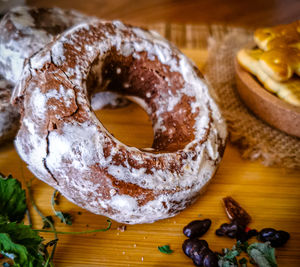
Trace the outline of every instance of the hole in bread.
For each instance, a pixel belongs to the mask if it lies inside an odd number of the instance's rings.
[[[123,143],[129,146],[133,146],[139,148],[144,148],[151,147],[154,138],[153,133],[152,125],[150,120],[146,112],[138,105],[136,103],[130,102],[128,106],[112,109],[103,109],[94,111],[96,115],[101,122],[108,131],[116,138]]]
[[[184,148],[190,141],[194,140],[194,136],[193,127],[198,110],[193,112],[191,103],[195,101],[195,97],[178,93],[184,86],[184,81],[180,73],[172,71],[169,65],[165,65],[158,60],[150,60],[146,52],[139,52],[135,57],[122,55],[114,47],[105,54],[95,59],[91,66],[86,82],[89,94],[92,95],[91,102],[93,108],[93,94],[114,93],[122,95],[136,102],[147,111],[148,117],[143,109],[132,104],[136,113],[128,114],[128,110],[108,111],[108,115],[117,112],[108,119],[109,124],[116,116],[121,118],[118,123],[120,130],[124,129],[122,134],[117,134],[103,119],[101,115],[101,110],[98,114],[100,120],[111,133],[118,139],[126,144],[140,148],[150,147],[153,148],[152,152],[172,152]],[[143,126],[147,120],[149,126],[147,132],[152,133],[153,141],[144,143],[144,135],[142,130],[139,137],[134,133],[138,130],[134,128],[139,124],[134,121],[140,117],[144,118]],[[135,125],[132,130],[126,129],[127,125]],[[134,138],[140,138],[141,142],[135,143]],[[128,134],[133,134],[133,138],[125,138]],[[152,123],[153,130],[149,131]],[[139,115],[144,112],[143,116]],[[94,110],[97,109],[94,105]]]

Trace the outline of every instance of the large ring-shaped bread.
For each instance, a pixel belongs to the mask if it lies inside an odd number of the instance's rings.
[[[127,223],[146,223],[173,216],[193,202],[214,174],[223,154],[226,136],[226,129],[224,121],[199,70],[176,48],[156,33],[125,25],[120,22],[106,22],[95,20],[93,22],[81,24],[69,30],[31,59],[25,68],[20,82],[14,92],[13,100],[21,108],[22,124],[15,143],[17,150],[30,169],[37,177],[59,190],[63,195],[76,204],[94,213],[105,215],[117,221]],[[90,104],[91,89],[96,87],[130,96],[144,107],[152,121],[154,133],[154,141],[151,149],[139,149],[127,146],[116,139],[107,131],[92,111]]]

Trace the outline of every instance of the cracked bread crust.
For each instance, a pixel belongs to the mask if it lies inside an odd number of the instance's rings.
[[[19,79],[21,75],[26,60],[35,53],[41,49],[47,44],[55,39],[56,36],[72,26],[84,21],[88,21],[92,18],[73,10],[65,10],[58,8],[38,8],[23,6],[12,8],[0,21],[0,75],[4,77],[0,77],[0,107],[1,111],[0,118],[0,143],[14,138],[17,132],[19,123],[18,121],[19,117],[18,111],[9,103],[12,89]],[[120,96],[110,93],[103,94],[98,92],[93,98],[93,109],[100,109],[106,107],[116,107],[123,106],[128,104],[128,100],[120,98]]]
[[[110,22],[95,20],[88,23],[82,23],[65,32],[56,40],[30,59],[16,88],[12,100],[20,107],[22,124],[15,143],[18,152],[33,173],[39,178],[57,189],[72,202],[94,213],[104,215],[123,223],[148,223],[173,216],[191,204],[199,195],[213,176],[222,157],[227,133],[225,123],[217,107],[201,74],[192,62],[188,59],[175,47],[156,33],[123,24],[117,21]],[[151,148],[140,149],[126,146],[111,135],[96,117],[91,108],[90,97],[94,92],[93,88],[98,88],[102,91],[111,91],[132,98],[142,105],[152,121],[154,133],[154,140]]]
[[[70,27],[87,19],[89,17],[74,11],[68,11],[57,8],[43,9],[45,8],[35,8],[22,6],[11,9],[2,19],[0,23],[0,112],[0,143],[3,143],[14,138],[19,128],[19,114],[16,108],[10,104],[10,99],[12,91],[20,76],[25,62],[29,57],[42,48],[48,43],[54,40],[55,36]]]

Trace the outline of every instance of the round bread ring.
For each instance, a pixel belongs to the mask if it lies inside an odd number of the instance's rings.
[[[108,22],[96,20],[90,23],[81,24],[65,32],[58,39],[32,58],[25,68],[21,80],[14,92],[13,101],[21,108],[22,124],[15,142],[18,152],[33,173],[40,179],[59,190],[66,198],[78,205],[94,213],[107,216],[119,222],[132,224],[139,223],[148,223],[175,215],[193,202],[214,174],[223,154],[227,132],[224,121],[199,70],[176,48],[156,33],[125,25],[118,21]],[[153,125],[154,139],[152,149],[140,149],[126,146],[111,135],[96,117],[91,108],[89,97],[94,84],[99,88],[129,96],[141,104],[148,113]]]

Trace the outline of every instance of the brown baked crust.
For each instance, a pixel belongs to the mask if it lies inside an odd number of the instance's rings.
[[[73,10],[65,10],[58,8],[37,8],[24,6],[20,6],[12,9],[4,15],[0,23],[0,74],[13,85],[18,81],[24,66],[25,60],[44,47],[45,45],[54,40],[56,36],[72,26],[89,19],[89,17]]]
[[[19,114],[17,109],[10,104],[10,99],[11,93],[22,72],[25,60],[49,43],[54,40],[55,36],[70,27],[89,18],[78,12],[56,8],[37,8],[22,6],[11,9],[2,19],[0,23],[0,112],[0,143],[13,139],[18,131],[19,121]]]
[[[199,71],[181,52],[156,33],[125,25],[120,22],[107,22],[96,20],[89,23],[83,23],[66,32],[31,59],[26,66],[13,98],[15,104],[19,106],[22,116],[22,124],[15,143],[20,156],[26,161],[31,171],[40,179],[55,187],[72,202],[95,213],[105,215],[123,223],[145,223],[173,216],[192,203],[212,177],[221,159],[225,144],[226,130],[224,121]],[[151,118],[154,131],[154,141],[151,149],[139,149],[127,146],[114,138],[101,124],[92,111],[89,99],[95,88],[105,91],[111,91],[128,96],[141,103]]]
[[[10,102],[11,94],[13,85],[8,82],[0,75],[0,145],[7,141],[7,140],[11,140],[16,134],[17,131],[19,127],[19,119],[20,117],[18,112],[16,112],[16,108],[11,105]]]
[[[11,91],[21,75],[25,61],[31,56],[53,40],[56,36],[72,26],[84,21],[87,21],[92,18],[73,10],[65,10],[58,8],[38,8],[22,6],[11,9],[2,19],[0,23],[0,71],[1,79],[0,83],[1,87],[0,105],[1,112],[0,119],[0,143],[14,138],[17,132],[19,123],[19,115],[17,109],[9,104]],[[116,107],[123,106],[128,104],[128,100],[122,98],[110,93],[103,94],[99,93],[93,99],[93,106],[97,109],[111,107]]]

